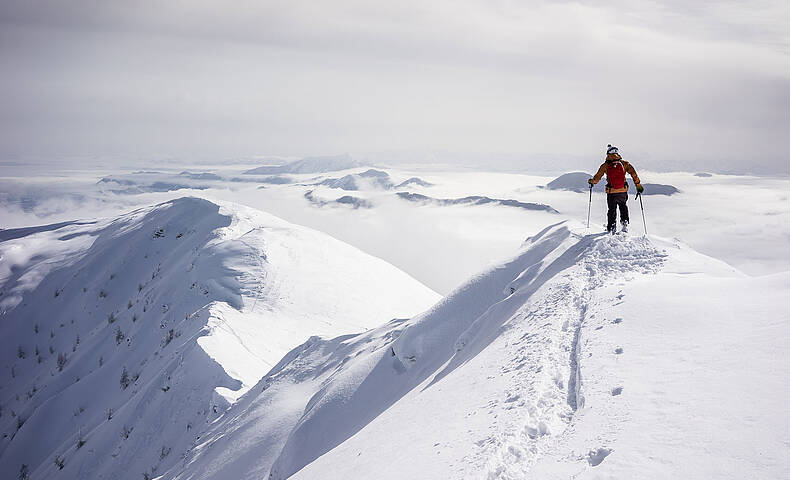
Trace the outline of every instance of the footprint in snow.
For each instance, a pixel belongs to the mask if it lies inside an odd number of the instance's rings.
[[[548,425],[544,421],[540,421],[536,426],[529,426],[529,425],[525,427],[526,432],[531,439],[535,439],[541,436],[549,434],[550,432]]]
[[[607,448],[599,448],[596,450],[591,450],[588,454],[587,459],[588,463],[592,466],[596,466],[603,462],[603,460],[614,450]]]
[[[516,394],[508,396],[509,397],[504,400],[505,403],[511,403],[516,401],[520,399],[520,395]]]

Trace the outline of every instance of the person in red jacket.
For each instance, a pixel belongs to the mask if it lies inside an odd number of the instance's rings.
[[[607,232],[615,233],[617,210],[619,206],[621,229],[624,233],[628,231],[629,215],[627,204],[629,186],[626,180],[626,173],[630,174],[635,184],[637,192],[641,194],[644,189],[634,168],[630,163],[622,159],[616,146],[608,145],[606,159],[597,172],[588,182],[591,186],[597,184],[605,174],[607,178],[606,190],[608,211],[607,216]]]

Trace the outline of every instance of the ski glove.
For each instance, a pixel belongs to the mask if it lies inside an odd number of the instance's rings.
[[[638,193],[643,193],[644,189],[644,188],[641,184],[637,184],[636,187]]]
[[[588,182],[590,185],[594,185],[594,182],[592,178],[590,178],[589,180],[588,178]]]

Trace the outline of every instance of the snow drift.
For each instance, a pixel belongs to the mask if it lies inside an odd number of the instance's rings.
[[[5,347],[0,355],[4,375],[0,392],[0,477],[16,478],[25,470],[34,478],[152,478],[181,463],[179,459],[195,445],[204,430],[290,350],[312,334],[332,336],[345,332],[360,332],[394,317],[412,315],[432,305],[439,296],[389,264],[323,234],[287,223],[270,215],[233,204],[216,204],[196,198],[184,198],[108,220],[73,222],[35,228],[3,231],[0,246],[0,320]]]

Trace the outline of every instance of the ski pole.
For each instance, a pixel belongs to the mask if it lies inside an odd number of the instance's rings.
[[[636,199],[637,198],[638,198],[640,202],[641,211],[642,213],[643,223],[645,234],[646,237],[648,235],[645,218],[644,209],[642,201],[641,193],[637,193]]]
[[[590,184],[590,197],[588,207],[588,211],[587,226],[588,230],[590,226],[590,216],[592,197],[592,192],[593,186],[594,185]]]

